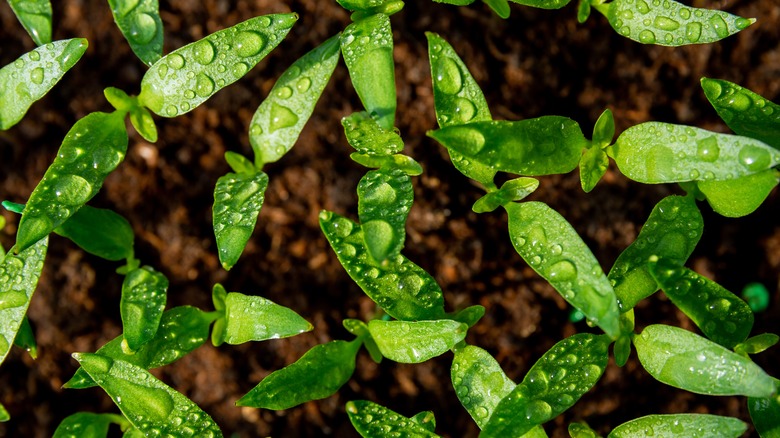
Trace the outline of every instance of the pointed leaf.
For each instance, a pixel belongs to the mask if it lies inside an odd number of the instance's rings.
[[[108,260],[117,261],[132,257],[134,253],[134,234],[132,228],[126,219],[114,211],[84,205],[58,228],[54,230],[57,234],[67,238],[89,253]]]
[[[36,339],[31,325],[27,316],[25,316],[18,332],[14,340],[14,345],[27,351],[32,359],[37,359],[38,352]]]
[[[163,47],[163,25],[160,17],[158,0],[108,0],[114,20],[134,52],[146,65],[151,66],[161,58]]]
[[[225,301],[225,314],[226,324],[222,336],[215,345],[225,342],[235,345],[250,341],[258,341],[288,337],[312,330],[312,325],[292,310],[259,296],[250,296],[235,292],[227,293]]]
[[[67,417],[60,423],[54,433],[53,438],[104,438],[107,436],[109,427],[112,423],[129,426],[127,420],[120,416],[115,414],[98,414],[87,412],[78,412]]]
[[[609,160],[606,152],[594,144],[594,145],[583,154],[579,162],[581,185],[584,192],[588,193],[593,190],[597,184],[607,171],[609,164]]]
[[[128,273],[123,283],[120,307],[123,326],[124,346],[129,352],[138,350],[142,345],[154,338],[159,326],[167,300],[168,279],[161,273],[148,266],[144,266]]]
[[[358,211],[365,244],[369,254],[375,262],[382,263],[389,258],[395,259],[399,256],[404,244],[406,236],[406,221],[413,202],[414,193],[410,177],[403,170],[392,168],[382,168],[367,173],[360,181],[357,189],[358,197]]]
[[[609,109],[605,109],[599,117],[594,127],[592,139],[593,146],[601,149],[610,145],[614,137],[615,131],[614,117],[612,113]]]
[[[747,354],[755,354],[760,353],[777,344],[780,339],[778,335],[771,333],[764,333],[749,338],[743,342],[734,347],[734,351],[740,354],[746,355]]]
[[[508,181],[503,184],[499,190],[489,192],[476,201],[472,207],[472,210],[477,213],[481,213],[493,211],[500,206],[504,206],[512,202],[520,201],[528,196],[536,190],[539,185],[539,181],[534,178],[521,177]]]
[[[268,176],[263,172],[259,171],[255,174],[241,174],[229,173],[219,178],[215,187],[213,213],[213,223],[220,261],[224,269],[229,270],[237,263],[255,227],[258,216],[264,200],[264,196],[268,183]]]
[[[500,18],[505,19],[509,17],[511,11],[507,0],[481,0],[486,4],[497,14]]]
[[[412,419],[403,416],[389,409],[370,401],[358,400],[347,402],[346,409],[350,420],[357,431],[362,437],[369,438],[384,436],[399,436],[418,437],[422,438],[429,437],[439,437],[437,435]]]
[[[778,184],[778,174],[773,168],[764,171],[734,179],[722,181],[697,181],[697,187],[706,197],[708,202],[715,212],[727,217],[740,217],[748,215],[759,207]]]
[[[651,435],[665,437],[683,436],[693,438],[737,438],[743,435],[747,430],[747,424],[736,418],[705,414],[668,414],[666,415],[649,415],[624,423],[612,430],[607,438],[635,438],[646,437]]]
[[[133,108],[130,113],[130,121],[134,128],[142,138],[154,144],[157,141],[158,135],[156,126],[151,114],[146,108],[138,106]]]
[[[40,46],[51,42],[52,34],[52,8],[50,0],[8,0],[8,3],[20,22],[36,44]]]
[[[373,320],[368,323],[369,330],[383,356],[391,360],[402,363],[420,363],[442,354],[449,350],[456,344],[465,338],[468,328],[466,324],[451,320],[443,320],[410,322],[404,321],[389,321]]]
[[[463,348],[456,349],[451,368],[451,379],[456,393],[461,403],[466,409],[479,427],[483,428],[487,423],[495,408],[502,399],[511,393],[516,386],[514,382],[508,378],[498,363],[487,351],[475,346],[469,345]]]

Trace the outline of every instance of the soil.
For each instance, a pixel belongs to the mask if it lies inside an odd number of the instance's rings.
[[[111,208],[128,218],[136,233],[136,257],[166,274],[170,281],[168,306],[193,305],[210,311],[210,288],[218,281],[230,290],[260,295],[296,310],[314,324],[314,331],[291,338],[215,348],[209,344],[154,374],[202,406],[229,436],[356,436],[343,407],[348,400],[371,399],[408,416],[431,409],[438,420],[437,432],[447,437],[477,436],[478,428],[458,402],[449,380],[450,353],[419,365],[375,364],[361,351],[353,378],[334,396],[280,412],[233,406],[235,401],[271,372],[293,362],[312,346],[334,339],[352,339],[340,323],[345,318],[371,319],[376,307],[347,276],[319,230],[317,215],[322,208],[357,218],[356,185],[366,169],[351,161],[339,119],[362,109],[343,65],[339,66],[294,149],[280,161],[266,167],[270,183],[255,233],[236,267],[227,273],[219,265],[210,221],[214,183],[229,170],[222,156],[228,150],[252,156],[246,133],[254,110],[290,63],[349,24],[349,14],[332,1],[161,1],[166,52],[256,15],[294,11],[302,17],[282,44],[246,76],[188,114],[172,119],[156,118],[160,141],[150,145],[131,129],[127,159],[109,178],[91,205]],[[431,273],[442,286],[448,311],[480,303],[487,315],[470,331],[467,340],[492,352],[510,377],[519,382],[542,353],[567,335],[590,330],[584,323],[569,323],[570,309],[558,294],[520,259],[508,242],[506,218],[500,211],[477,215],[469,209],[482,191],[453,168],[444,149],[424,135],[435,125],[425,31],[437,32],[452,43],[484,90],[495,119],[517,120],[556,113],[578,120],[587,136],[604,107],[613,110],[618,130],[649,120],[686,124],[728,133],[702,94],[698,80],[703,76],[728,79],[777,102],[780,98],[780,5],[777,1],[693,0],[686,4],[720,9],[759,20],[754,26],[719,43],[679,48],[644,46],[618,36],[597,12],[584,25],[576,22],[576,1],[558,12],[513,5],[510,19],[501,20],[480,2],[463,8],[426,1],[408,1],[403,11],[392,17],[398,94],[397,125],[406,143],[405,152],[421,163],[426,172],[414,179],[416,199],[409,218],[405,255]],[[77,411],[118,412],[111,401],[100,389],[61,390],[77,366],[70,353],[93,351],[122,332],[118,308],[122,277],[114,272],[118,266],[85,253],[63,238],[52,237],[48,258],[29,312],[40,350],[37,361],[15,348],[0,369],[0,402],[11,412],[11,421],[0,424],[1,437],[49,437],[62,419]],[[54,1],[54,39],[86,37],[91,45],[83,58],[48,95],[34,105],[21,123],[0,135],[0,198],[24,203],[50,163],[69,127],[90,112],[111,110],[101,91],[111,85],[136,95],[145,67],[136,59],[115,26],[105,1]],[[725,219],[700,203],[705,219],[705,234],[687,265],[738,293],[749,282],[763,282],[773,297],[769,309],[756,315],[754,333],[778,332],[780,265],[780,196],[776,190],[758,211],[742,219]],[[656,201],[681,190],[673,185],[642,185],[627,180],[612,168],[591,194],[582,193],[577,173],[543,178],[532,199],[546,201],[573,224],[606,270],[635,237]],[[666,386],[649,377],[633,355],[625,367],[610,365],[601,381],[571,409],[545,426],[551,437],[564,437],[570,421],[586,421],[603,435],[626,420],[653,413],[706,412],[748,419],[745,398],[700,396]],[[0,7],[0,66],[35,47],[5,4]],[[655,322],[697,330],[660,292],[637,305],[637,329]],[[770,374],[779,375],[780,348],[754,357]],[[0,233],[4,248],[12,246],[18,217],[3,211],[10,224]]]

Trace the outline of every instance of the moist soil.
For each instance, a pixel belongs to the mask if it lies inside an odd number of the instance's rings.
[[[344,318],[372,319],[377,309],[342,269],[318,227],[318,214],[323,208],[357,219],[356,185],[366,170],[352,161],[339,119],[361,108],[343,63],[339,65],[294,149],[278,162],[266,167],[270,182],[257,227],[239,263],[228,273],[219,266],[211,223],[214,184],[229,169],[222,155],[229,150],[252,156],[247,136],[250,119],[281,73],[299,57],[349,24],[349,14],[332,1],[161,1],[166,52],[256,15],[295,11],[301,18],[281,45],[247,75],[190,113],[173,119],[156,118],[160,141],[148,144],[129,126],[129,154],[90,205],[114,209],[129,220],[136,234],[136,256],[170,279],[168,306],[191,305],[211,311],[210,290],[217,281],[233,291],[262,296],[295,310],[314,324],[313,331],[292,338],[216,348],[208,344],[154,374],[193,400],[214,418],[227,436],[356,436],[343,407],[348,400],[370,399],[408,416],[427,409],[435,412],[439,435],[476,437],[478,428],[458,402],[449,379],[450,353],[418,365],[373,362],[361,351],[354,376],[335,396],[283,411],[235,407],[233,403],[268,374],[291,363],[315,345],[334,339],[352,339],[340,324]],[[485,316],[469,333],[467,341],[487,349],[516,382],[543,353],[564,337],[593,328],[569,320],[570,309],[560,296],[522,261],[510,244],[503,211],[477,215],[470,208],[483,191],[453,168],[444,149],[424,134],[436,127],[425,31],[438,32],[455,47],[483,89],[495,119],[517,120],[555,114],[576,119],[588,137],[599,114],[607,107],[614,112],[618,133],[633,125],[650,120],[692,125],[720,132],[729,132],[705,99],[698,83],[702,76],[731,80],[777,102],[780,98],[780,4],[775,1],[690,1],[691,6],[718,8],[759,21],[752,27],[719,43],[678,48],[647,46],[621,38],[595,11],[585,24],[576,23],[576,1],[557,12],[513,5],[510,19],[502,20],[481,3],[458,7],[426,1],[411,1],[392,18],[398,99],[397,125],[405,141],[405,152],[423,165],[424,173],[414,179],[415,202],[408,219],[405,255],[431,273],[442,286],[448,311],[478,304],[486,308]],[[0,437],[50,437],[61,420],[76,411],[119,412],[101,389],[61,390],[76,368],[71,352],[91,352],[121,333],[119,302],[122,277],[114,272],[119,265],[90,256],[62,237],[52,237],[47,261],[29,312],[40,350],[36,360],[15,348],[0,369],[0,402],[11,412],[11,421],[0,424]],[[75,121],[93,111],[111,111],[101,91],[110,85],[136,95],[146,67],[135,58],[113,22],[105,1],[54,1],[54,39],[86,37],[90,46],[83,58],[48,95],[34,105],[21,123],[0,135],[0,198],[24,203],[54,157],[64,135]],[[756,212],[740,220],[723,218],[701,203],[706,231],[687,265],[737,293],[749,282],[763,282],[773,298],[768,309],[756,315],[754,334],[779,331],[780,196],[776,190]],[[531,199],[545,201],[570,221],[606,270],[635,238],[653,206],[665,196],[683,192],[675,185],[641,185],[618,174],[613,166],[592,193],[582,193],[577,172],[544,178]],[[694,412],[736,416],[749,422],[745,398],[700,396],[666,386],[649,377],[633,355],[622,369],[611,363],[599,384],[568,411],[544,426],[551,437],[564,437],[570,421],[585,421],[602,434],[625,421],[648,414]],[[697,331],[696,327],[659,292],[636,306],[637,329],[657,322]],[[6,4],[0,6],[0,65],[5,65],[34,47]],[[754,357],[771,374],[778,375],[779,348]],[[18,218],[4,211],[9,224],[0,234],[4,248],[12,246]]]

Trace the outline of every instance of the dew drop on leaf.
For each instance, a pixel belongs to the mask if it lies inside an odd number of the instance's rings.
[[[135,17],[131,26],[130,33],[136,42],[142,44],[147,44],[153,39],[157,32],[157,24],[154,18],[150,15],[146,13],[141,13]]]
[[[686,26],[686,37],[691,43],[695,43],[699,41],[701,35],[702,27],[701,23],[695,22],[689,22]]]
[[[723,19],[720,15],[714,15],[709,18],[709,22],[712,26],[716,34],[721,38],[725,38],[729,36],[729,33],[727,25]]]
[[[258,33],[249,31],[245,31],[239,33],[235,38],[235,49],[238,56],[246,58],[247,57],[253,56],[260,52],[265,44],[263,37]]]
[[[280,105],[274,102],[271,109],[270,116],[270,123],[269,130],[271,134],[277,130],[294,126],[298,121],[298,117],[288,108]]]
[[[214,90],[215,86],[213,79],[201,72],[197,77],[196,81],[196,85],[195,92],[198,96],[203,97],[207,97],[211,95]]]
[[[44,76],[44,70],[40,67],[36,67],[38,68],[33,69],[30,75],[30,79],[33,83],[37,84],[41,84],[43,82]],[[36,53],[38,52],[34,52],[32,53]]]
[[[77,175],[64,175],[57,178],[52,188],[59,202],[65,205],[80,205],[85,203],[89,198],[92,192],[92,186],[87,180]]]
[[[765,150],[755,146],[749,145],[742,148],[739,153],[739,161],[744,167],[751,171],[757,171],[765,169],[769,164],[771,160],[769,153]]]
[[[714,136],[711,136],[698,141],[697,142],[697,153],[699,158],[704,161],[709,162],[713,162],[719,158],[720,150],[717,140]]]
[[[172,68],[178,70],[184,67],[186,63],[184,59],[179,53],[173,53],[167,56],[167,65]]]
[[[680,23],[668,17],[661,16],[657,16],[655,19],[653,24],[656,28],[667,31],[673,31],[680,27]]]
[[[544,401],[538,400],[534,400],[529,402],[526,408],[526,418],[531,422],[536,424],[540,424],[548,420],[550,415],[552,414],[552,409],[550,405]]]
[[[435,71],[435,78],[437,88],[444,93],[449,94],[456,94],[462,89],[463,83],[461,74],[458,66],[456,62],[450,58],[446,57],[441,57],[437,63]]]
[[[651,44],[655,42],[656,41],[656,37],[654,33],[652,31],[648,30],[643,30],[643,31],[639,33],[639,41],[645,44]]]
[[[207,65],[211,63],[215,58],[215,49],[212,43],[208,39],[204,39],[194,44],[193,50],[193,58],[199,63],[203,65]]]

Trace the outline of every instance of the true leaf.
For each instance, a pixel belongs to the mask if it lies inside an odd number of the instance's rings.
[[[59,227],[53,231],[57,234],[67,238],[89,253],[107,260],[116,261],[132,257],[134,252],[134,234],[132,228],[126,219],[114,211],[84,205]]]
[[[254,165],[249,159],[242,155],[238,153],[231,151],[227,151],[224,156],[227,163],[234,172],[238,174],[251,175],[257,173],[257,170]]]
[[[292,310],[259,296],[250,296],[235,292],[230,292],[225,299],[225,327],[220,337],[216,339],[215,346],[224,342],[235,345],[250,341],[260,341],[270,339],[275,339],[293,336],[311,330],[313,326]]]
[[[620,321],[620,330],[621,334],[615,342],[613,348],[613,355],[617,366],[621,367],[626,364],[631,352],[631,340],[634,334],[635,322],[634,312],[632,308],[631,310],[620,314],[619,323]]]
[[[6,422],[10,420],[10,415],[6,409],[1,403],[0,406],[0,422]]]
[[[483,429],[495,408],[502,399],[512,392],[516,385],[512,380],[507,377],[496,360],[486,351],[478,347],[470,345],[456,349],[451,368],[451,378],[457,397],[479,427]]]
[[[78,412],[67,417],[60,423],[54,433],[53,438],[104,438],[107,436],[109,427],[113,422],[128,427],[129,425],[128,421],[120,415],[112,414],[98,414],[87,412]]]
[[[771,333],[764,333],[749,338],[734,347],[734,351],[744,355],[760,353],[777,344],[780,339],[778,335]]]
[[[158,135],[156,126],[150,112],[145,107],[135,106],[130,113],[130,119],[131,123],[138,133],[146,140],[152,143],[157,142]]]
[[[485,312],[485,308],[480,305],[474,305],[463,309],[459,311],[448,314],[448,318],[466,324],[469,328],[473,326],[484,316]]]
[[[389,168],[398,169],[411,176],[416,176],[422,174],[422,166],[412,158],[402,154],[397,154],[389,156],[385,155],[372,155],[355,152],[350,154],[350,158],[357,163],[370,168]]]
[[[404,146],[403,141],[398,133],[392,130],[382,128],[367,112],[356,112],[342,119],[342,123],[348,143],[360,154],[379,156],[383,156],[395,154],[401,152]]]
[[[776,438],[780,437],[780,399],[776,396],[772,397],[760,398],[749,397],[747,401],[749,414],[754,427],[759,434],[761,438]],[[780,381],[775,379],[776,385],[780,385]]]
[[[352,319],[345,319],[343,322],[343,326],[352,334],[360,338],[368,351],[371,357],[376,363],[380,363],[383,358],[382,354],[378,347],[369,330],[367,325],[363,321]]]
[[[163,42],[163,27],[159,12],[158,0],[109,0],[114,20],[131,47],[136,56],[149,66],[153,65],[162,56]]]
[[[682,436],[693,438],[736,438],[742,436],[748,428],[747,424],[736,418],[705,414],[667,414],[665,415],[649,415],[629,421],[618,426],[611,431],[607,438],[637,438],[651,436],[669,437]]]
[[[142,345],[154,338],[160,324],[167,299],[167,289],[169,283],[165,275],[148,266],[130,271],[126,276],[122,285],[122,293],[120,303],[120,308],[123,326],[123,347],[130,352],[135,351]]]
[[[385,407],[369,401],[358,400],[347,402],[346,409],[351,423],[362,437],[369,438],[384,436],[399,436],[418,437],[422,438],[439,436],[412,419],[403,416]]]
[[[360,181],[357,188],[358,198],[358,211],[366,249],[375,262],[381,263],[390,258],[395,258],[399,256],[406,237],[406,220],[413,201],[414,193],[410,177],[403,170],[392,168],[382,168],[367,173]]]
[[[481,213],[493,211],[500,206],[506,205],[512,202],[519,201],[525,198],[535,191],[539,185],[539,181],[533,178],[521,177],[505,182],[499,190],[489,192],[476,201],[472,207],[472,210],[477,213]]]
[[[451,320],[442,319],[434,321],[391,321],[373,320],[368,323],[369,330],[383,356],[391,360],[402,363],[420,363],[442,354],[449,350],[456,344],[464,339],[468,328],[466,324]]]
[[[589,149],[587,149],[580,159],[579,165],[581,185],[584,192],[589,193],[596,185],[604,175],[608,168],[609,162],[607,153],[602,149],[594,145]]]
[[[27,351],[32,359],[37,359],[38,352],[36,339],[31,325],[27,316],[25,316],[14,340],[14,345]]]
[[[507,0],[481,0],[486,4],[497,14],[500,18],[505,19],[509,17],[511,11]]]
[[[585,423],[578,423],[570,423],[568,427],[568,433],[571,438],[601,438],[598,434]]]
[[[23,26],[35,43],[40,46],[51,42],[52,34],[52,8],[50,0],[8,0],[8,3],[19,21]]]
[[[722,181],[700,181],[696,183],[698,188],[706,197],[707,201],[715,212],[727,217],[740,217],[745,216],[753,212],[761,205],[778,183],[778,173],[773,169],[768,169],[764,171],[734,179]]]

